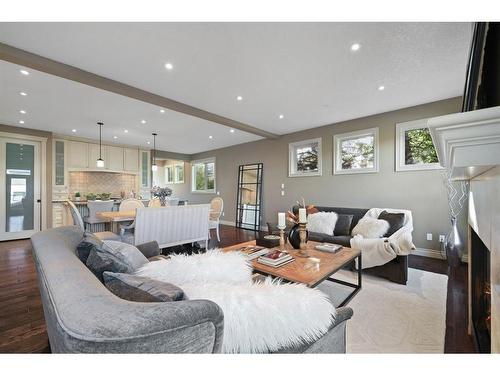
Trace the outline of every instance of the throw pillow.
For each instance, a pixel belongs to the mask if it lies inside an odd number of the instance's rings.
[[[353,215],[342,214],[338,214],[338,218],[334,229],[334,235],[337,236],[349,236],[350,234],[350,230],[353,218]]]
[[[141,252],[141,251],[134,246],[129,244],[116,241],[108,240],[104,241],[103,251],[107,252],[118,258],[121,262],[127,266],[126,272],[129,273],[135,272],[138,269],[149,262],[145,256]]]
[[[403,227],[404,221],[405,216],[404,213],[390,213],[385,210],[379,214],[378,219],[384,220],[388,222],[389,224],[389,228],[386,234],[385,233],[385,237],[389,237],[398,230]]]
[[[81,241],[77,246],[75,253],[76,252],[77,257],[84,263],[86,262],[91,250],[94,248],[102,249],[103,243],[101,240],[92,233],[85,231],[83,237]]]
[[[166,302],[184,300],[184,294],[183,290],[172,284],[145,277],[121,273],[104,272],[103,276],[105,285],[113,294],[123,299],[136,302]]]
[[[127,265],[122,262],[117,258],[113,255],[107,252],[98,250],[97,248],[92,248],[86,262],[86,265],[93,274],[102,282],[104,282],[103,275],[104,271],[117,272],[127,272],[129,268]]]
[[[359,234],[365,238],[379,238],[383,236],[387,232],[389,228],[389,224],[386,220],[381,220],[369,217],[362,217],[352,231],[352,235],[354,236]]]
[[[325,234],[329,235],[333,235],[338,216],[335,212],[316,212],[318,213],[309,214],[307,220],[307,230],[311,232]]]

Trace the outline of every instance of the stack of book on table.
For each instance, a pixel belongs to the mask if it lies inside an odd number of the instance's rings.
[[[285,265],[295,260],[289,253],[278,250],[271,250],[269,253],[258,257],[257,262],[261,264],[276,268]]]
[[[244,255],[245,255],[247,261],[250,261],[268,253],[270,250],[266,248],[261,246],[246,246],[239,249],[239,251]]]

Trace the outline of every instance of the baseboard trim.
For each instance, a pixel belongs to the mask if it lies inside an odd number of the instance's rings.
[[[442,254],[439,250],[422,248],[418,248],[411,253],[413,255],[421,256],[443,260],[446,259],[446,256]]]
[[[236,223],[232,221],[230,221],[220,220],[220,224],[221,224],[234,227],[236,226]],[[263,225],[261,225],[260,230],[266,232],[267,232],[268,229],[267,226]]]

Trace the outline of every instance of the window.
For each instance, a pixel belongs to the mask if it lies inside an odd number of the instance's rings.
[[[289,177],[314,176],[321,176],[322,172],[321,138],[312,139],[289,144]]]
[[[334,138],[334,174],[345,174],[378,172],[378,127],[365,130],[335,135]]]
[[[209,158],[211,159],[198,160],[192,162],[192,192],[207,193],[215,193],[215,158]]]
[[[441,169],[435,148],[427,124],[426,120],[418,120],[414,121],[396,124],[396,171],[426,170],[433,169]]]
[[[173,167],[175,168],[174,172],[175,176],[174,175],[175,183],[184,183],[184,164],[183,162],[179,164],[177,164]]]
[[[174,183],[174,179],[173,166],[171,165],[167,165],[169,166],[165,166],[165,182],[168,184]]]

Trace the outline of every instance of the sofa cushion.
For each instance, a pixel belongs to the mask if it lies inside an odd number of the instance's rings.
[[[364,217],[358,221],[357,225],[353,228],[352,233],[353,236],[357,235],[361,235],[365,238],[379,238],[385,235],[389,229],[389,224],[386,220],[381,220],[369,217]]]
[[[316,212],[318,213],[309,214],[307,220],[307,230],[312,232],[321,233],[329,235],[332,235],[337,221],[337,214],[334,212]]]
[[[86,265],[93,274],[102,282],[104,282],[103,275],[104,271],[117,272],[127,272],[128,266],[119,259],[112,254],[98,249],[95,247],[91,249],[86,262]]]
[[[351,225],[350,232],[362,217],[368,212],[368,209],[355,208],[339,207],[320,206],[316,206],[316,208],[320,211],[332,212],[336,212],[338,215],[342,214],[353,215],[353,219]]]
[[[138,269],[149,262],[139,249],[134,246],[129,244],[116,241],[112,241],[106,240],[104,243],[103,250],[113,255],[121,261],[121,262],[127,266],[126,272],[129,273],[135,272]]]
[[[349,236],[350,234],[350,230],[352,222],[354,215],[346,214],[338,214],[338,218],[335,226],[334,233],[335,236]]]
[[[102,241],[92,233],[85,231],[82,240],[77,246],[75,251],[78,258],[84,263],[86,262],[91,250],[94,248],[98,248],[101,249],[103,245],[103,241]]]
[[[405,217],[404,213],[389,213],[388,211],[384,210],[379,214],[378,219],[384,220],[388,222],[389,224],[389,228],[385,235],[385,237],[389,237],[398,230],[403,227]]]
[[[350,241],[352,237],[350,236],[334,236],[322,234],[321,233],[309,232],[308,235],[308,239],[312,241],[321,242],[325,242],[342,245],[342,246],[346,247],[350,247]]]
[[[105,285],[113,294],[123,299],[136,302],[162,302],[179,301],[184,299],[184,293],[182,289],[172,284],[145,277],[122,273],[104,272],[103,276]]]

